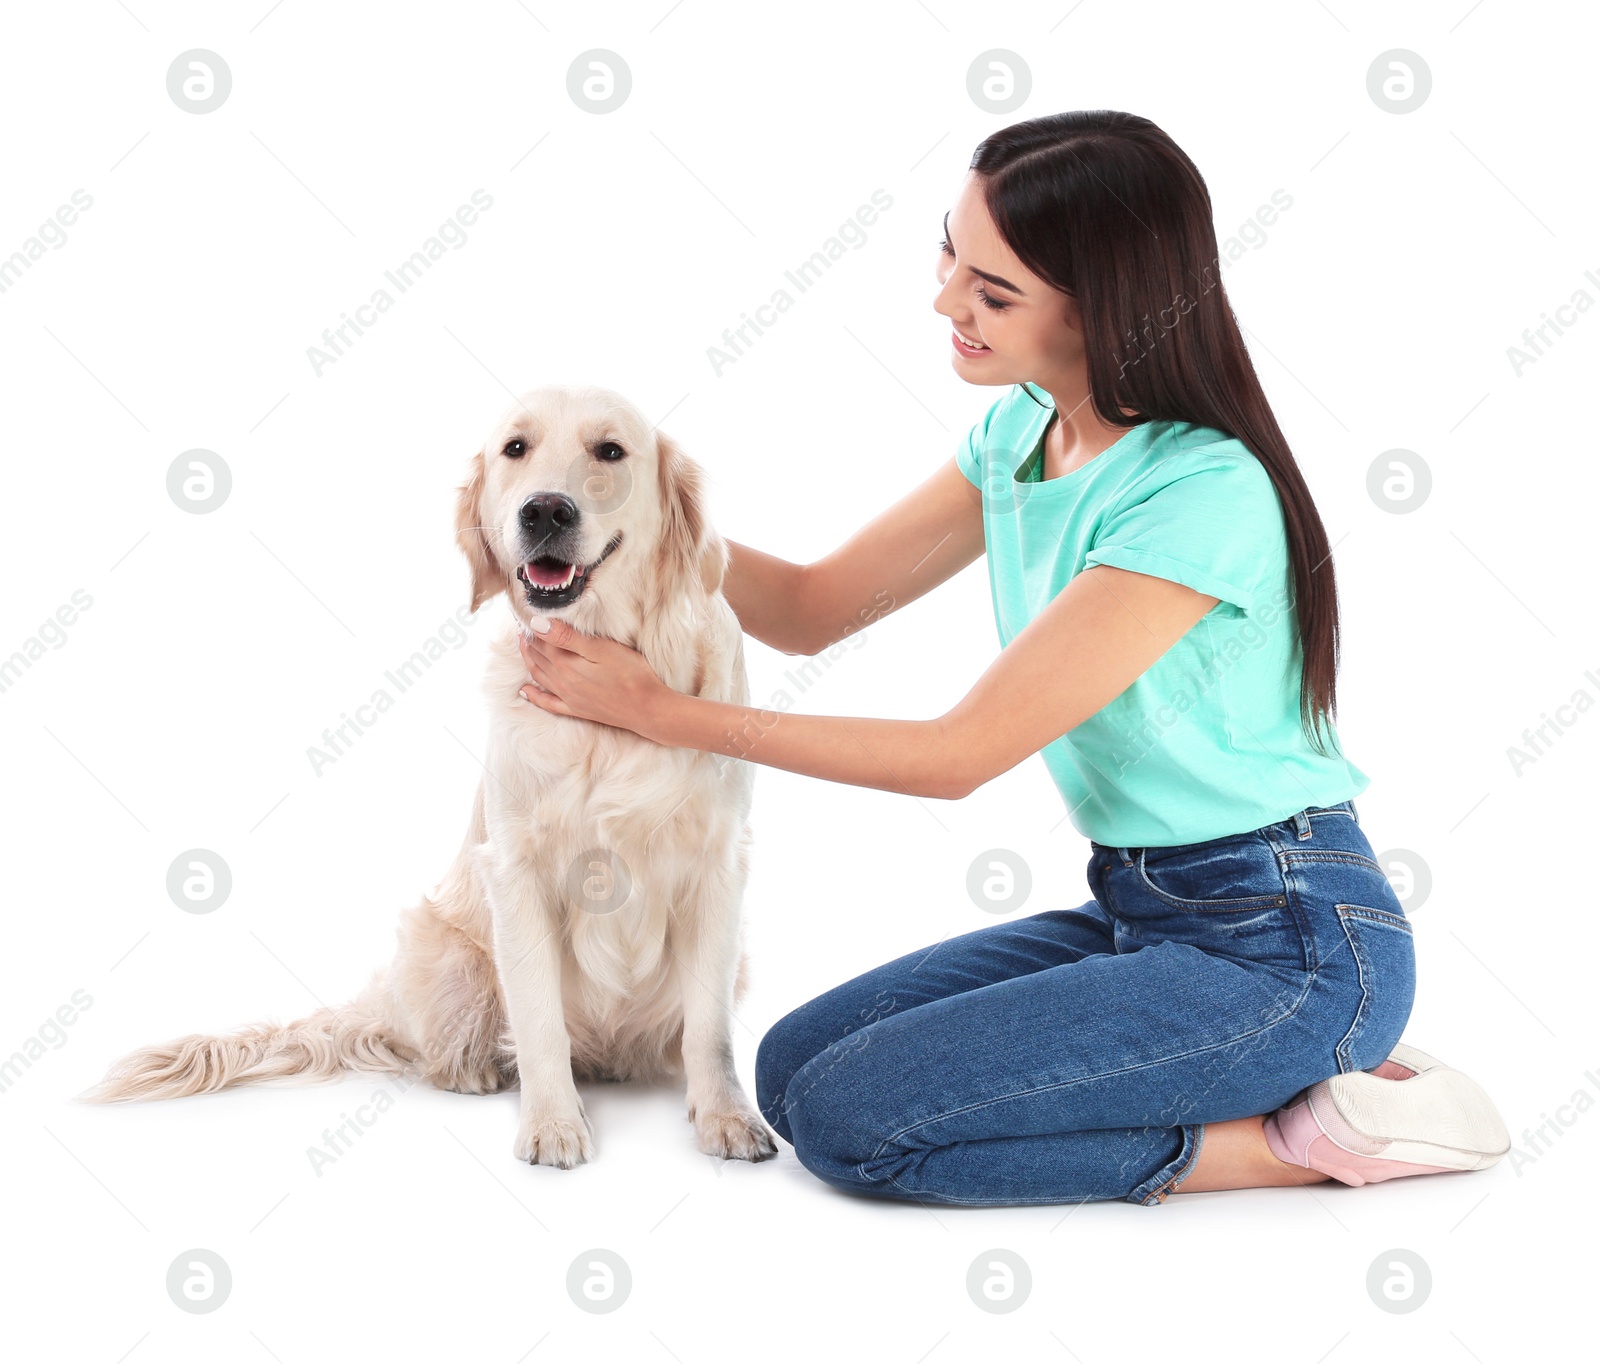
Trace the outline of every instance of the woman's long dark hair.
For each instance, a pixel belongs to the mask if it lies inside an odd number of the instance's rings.
[[[978,147],[968,168],[980,177],[987,208],[1000,236],[1029,270],[1058,290],[1073,295],[1081,311],[1092,405],[1101,422],[1123,428],[1151,420],[1180,420],[1215,428],[1243,442],[1264,466],[1276,487],[1284,514],[1302,664],[1301,723],[1316,750],[1326,754],[1320,728],[1335,715],[1339,638],[1337,593],[1327,535],[1300,470],[1267,402],[1223,287],[1209,193],[1196,166],[1162,129],[1146,118],[1123,112],[1098,110],[1057,113],[1020,122],[991,134]]]

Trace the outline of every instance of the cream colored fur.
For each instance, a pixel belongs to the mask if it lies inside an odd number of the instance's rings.
[[[569,1168],[594,1156],[593,1136],[574,1079],[655,1080],[683,1075],[699,1150],[727,1158],[762,1160],[777,1149],[736,1076],[729,1025],[747,984],[740,905],[749,870],[752,765],[690,749],[661,746],[627,731],[543,711],[517,694],[530,679],[515,640],[518,624],[537,614],[516,574],[523,550],[518,511],[534,492],[566,491],[581,507],[582,562],[592,563],[618,531],[623,537],[576,601],[549,613],[636,648],[674,690],[741,704],[749,702],[739,623],[720,591],[728,548],[706,519],[702,469],[619,395],[604,389],[548,387],[525,394],[494,427],[457,494],[457,539],[471,566],[473,611],[505,592],[513,616],[493,641],[483,686],[490,717],[485,767],[461,849],[441,885],[400,916],[397,953],[352,1003],[281,1026],[261,1024],[224,1036],[191,1036],[135,1052],[114,1065],[90,1101],[174,1097],[257,1081],[329,1079],[348,1069],[418,1073],[440,1088],[475,1094],[521,1086],[516,1158]],[[603,886],[610,868],[593,850],[607,850],[632,878],[631,896],[611,912],[593,912],[581,886]],[[615,441],[628,453],[614,464],[594,457],[601,440]],[[502,453],[515,438],[528,446],[519,459]]]

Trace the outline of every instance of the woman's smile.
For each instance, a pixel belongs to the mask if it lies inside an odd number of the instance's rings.
[[[958,354],[970,356],[978,356],[990,353],[991,348],[980,342],[970,339],[958,330],[953,328],[952,334],[954,346]]]

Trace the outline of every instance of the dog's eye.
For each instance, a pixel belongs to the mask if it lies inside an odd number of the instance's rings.
[[[626,451],[615,442],[608,441],[598,447],[597,454],[600,459],[608,461],[615,461],[623,459],[626,455]]]
[[[520,458],[526,453],[526,443],[520,439],[513,439],[506,444],[503,450],[504,455],[511,458]]]

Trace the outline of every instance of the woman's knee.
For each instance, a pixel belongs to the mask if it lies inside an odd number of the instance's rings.
[[[793,1142],[788,1115],[788,1091],[795,1076],[821,1047],[826,1045],[826,1036],[814,1014],[814,1000],[782,1017],[766,1031],[758,1045],[755,1068],[757,1106],[766,1119],[786,1141]]]
[[[757,1102],[764,1116],[776,1125],[780,1118],[785,1094],[794,1076],[815,1056],[824,1051],[851,1046],[852,1029],[860,1030],[861,1023],[852,1016],[843,1013],[831,997],[832,992],[805,1002],[782,1017],[767,1030],[759,1043],[756,1062]],[[789,1141],[788,1132],[780,1127],[780,1133]]]
[[[812,1151],[833,1146],[849,1130],[853,1101],[840,1097],[849,1087],[846,1064],[868,1041],[862,1029],[817,1048],[817,1033],[791,1014],[768,1030],[758,1046],[756,1062],[756,1103],[766,1121],[805,1158]]]
[[[872,1062],[870,1036],[865,1029],[847,1035],[807,1059],[789,1079],[781,1104],[790,1142],[802,1164],[824,1178],[854,1180],[857,1165],[872,1156],[881,1142],[882,1111],[880,1101],[885,1087]]]
[[[784,1107],[784,1095],[791,1077],[803,1060],[798,1062],[793,1059],[791,1044],[781,1020],[764,1034],[758,1045],[755,1067],[756,1103],[762,1115],[786,1141],[793,1142]]]

